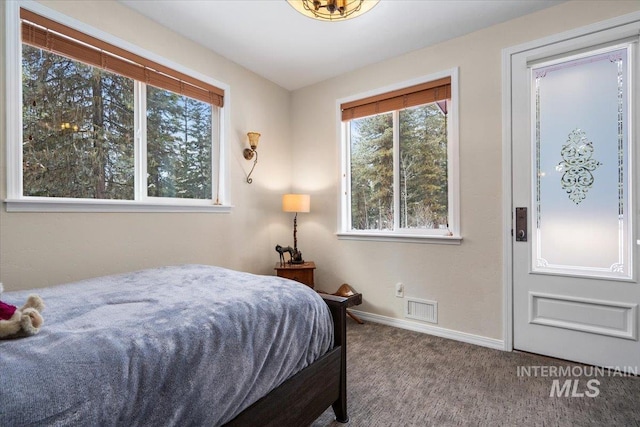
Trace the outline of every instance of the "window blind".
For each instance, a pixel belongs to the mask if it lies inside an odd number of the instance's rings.
[[[224,105],[224,90],[217,87],[113,45],[49,19],[28,10],[20,8],[22,42],[32,46],[58,54],[102,69],[140,81],[153,86],[186,96],[220,107]]]
[[[348,121],[354,119],[420,105],[450,99],[451,95],[451,77],[446,77],[440,79],[385,93],[341,104],[342,117],[342,121]]]

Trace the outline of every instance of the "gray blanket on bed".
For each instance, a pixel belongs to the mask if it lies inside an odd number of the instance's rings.
[[[156,269],[93,279],[66,285],[36,290],[47,306],[43,313],[45,323],[39,335],[0,342],[0,426],[136,426],[213,426],[225,423],[268,392],[327,352],[334,342],[331,316],[324,301],[310,288],[278,277],[253,275],[216,267],[189,265]],[[20,306],[29,292],[5,292],[2,301]]]

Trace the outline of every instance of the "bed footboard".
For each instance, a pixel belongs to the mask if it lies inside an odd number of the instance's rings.
[[[327,304],[333,317],[334,327],[334,348],[315,362],[292,377],[242,412],[225,426],[300,426],[309,425],[321,415],[329,406],[333,408],[337,421],[344,423],[349,421],[347,409],[346,372],[346,318],[347,298],[330,295],[321,294]]]
[[[323,298],[329,307],[334,321],[334,346],[340,346],[341,355],[340,378],[340,384],[339,397],[332,405],[337,421],[347,423],[349,420],[347,409],[346,367],[347,351],[346,336],[347,298],[332,295],[322,294]]]

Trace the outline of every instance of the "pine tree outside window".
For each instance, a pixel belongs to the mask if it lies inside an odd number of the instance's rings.
[[[92,199],[110,199],[133,200],[134,193],[134,81],[41,49],[24,44],[22,48],[23,140],[22,148],[23,166],[23,196]]]
[[[458,204],[457,115],[457,69],[440,75],[402,85],[392,90],[384,90],[374,94],[339,102],[342,125],[343,173],[340,238],[387,240],[456,243],[460,242]]]
[[[21,79],[19,97],[22,110],[9,111],[9,116],[20,116],[21,127],[8,125],[8,140],[21,143],[8,146],[7,210],[38,211],[46,210],[61,211],[228,211],[224,170],[221,122],[226,114],[223,108],[225,90],[187,74],[65,25],[39,13],[15,5],[7,8],[7,21],[19,14],[18,24],[7,32],[18,48],[8,54],[19,58],[20,70],[8,69],[8,81]]]

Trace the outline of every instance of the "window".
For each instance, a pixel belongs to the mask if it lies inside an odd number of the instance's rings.
[[[457,243],[460,239],[458,223],[457,142],[457,70],[453,70],[445,75],[367,96],[340,103],[343,146],[343,181],[341,227],[340,236],[344,238],[434,241]]]
[[[150,197],[165,197],[199,199],[210,199],[212,194],[212,167],[211,163],[212,131],[212,108],[209,104],[154,87],[147,87],[147,192]]]
[[[22,127],[8,126],[9,140],[18,142],[8,148],[8,210],[60,210],[114,210],[220,210],[225,201],[220,123],[224,101],[224,89],[129,51],[20,7],[20,31],[15,31],[20,68],[22,112],[9,112],[21,116]]]
[[[23,140],[22,148],[23,166],[23,196],[131,200],[134,196],[134,81],[46,51],[24,44],[22,48]]]

